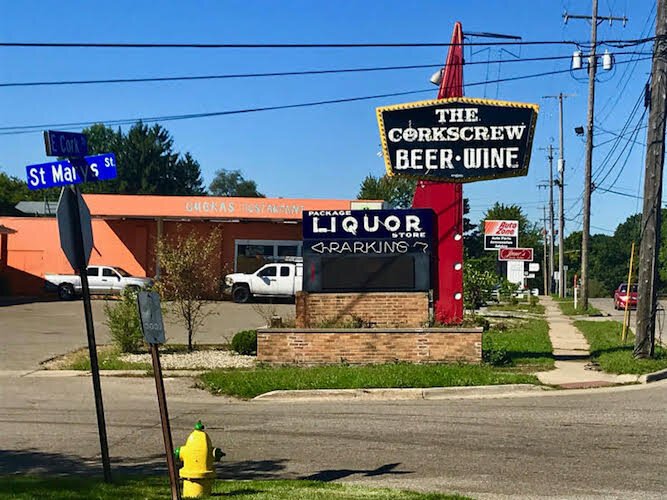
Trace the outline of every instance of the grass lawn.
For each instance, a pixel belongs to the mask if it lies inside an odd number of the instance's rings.
[[[580,307],[574,308],[574,303],[572,299],[565,300],[561,299],[557,301],[562,313],[568,316],[577,316],[581,315],[596,316],[601,316],[601,311],[594,307],[589,304],[587,311]]]
[[[243,398],[250,398],[275,390],[336,389],[387,388],[413,388],[515,384],[519,383],[538,384],[537,378],[526,372],[547,370],[553,366],[547,321],[536,319],[516,322],[501,329],[493,328],[484,334],[483,348],[492,348],[502,356],[501,367],[488,364],[423,364],[397,363],[359,366],[331,365],[310,367],[288,366],[261,366],[251,369],[214,370],[203,374],[200,378],[203,386],[215,394],[223,394]]]
[[[598,362],[603,370],[610,373],[627,374],[640,374],[649,373],[667,368],[667,350],[656,345],[656,355],[654,359],[642,360],[633,359],[634,334],[630,329],[626,345],[621,342],[622,323],[617,321],[575,321],[574,325],[583,333],[590,345],[592,358]]]
[[[0,489],[3,499],[12,500],[30,500],[34,499],[47,500],[124,500],[128,499],[159,500],[171,497],[167,478],[150,477],[142,478],[117,478],[111,486],[92,478],[50,478],[30,476],[0,476]],[[213,497],[230,497],[241,500],[251,499],[258,500],[280,499],[289,500],[363,499],[430,500],[463,500],[470,497],[432,493],[422,493],[381,488],[372,488],[340,484],[301,480],[259,480],[255,481],[216,481],[213,488]]]
[[[492,349],[503,349],[506,353],[510,364],[525,371],[545,371],[554,368],[554,362],[551,343],[548,335],[549,330],[548,323],[540,318],[523,321],[501,328],[504,323],[497,323],[484,334],[483,343],[483,352]]]
[[[493,311],[509,311],[513,312],[516,311],[532,313],[542,315],[545,313],[545,307],[539,303],[533,305],[524,302],[520,302],[516,304],[504,304],[492,305],[488,306],[488,310]]]
[[[262,366],[252,369],[215,370],[202,374],[200,378],[206,388],[215,394],[224,394],[242,398],[252,398],[264,393],[277,390],[337,389],[386,388],[412,388],[489,385],[526,383],[538,384],[537,378],[531,375],[500,370],[488,365],[448,364],[423,364],[396,363],[390,364],[356,366],[332,365],[309,367],[287,366],[276,367]]]

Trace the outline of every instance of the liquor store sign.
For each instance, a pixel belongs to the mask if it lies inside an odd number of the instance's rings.
[[[433,230],[433,212],[429,209],[408,209],[406,210],[339,210],[303,211],[303,222],[304,253],[325,254],[355,254],[359,255],[382,254],[430,253]]]
[[[518,242],[519,222],[515,220],[484,220],[484,246],[485,250],[497,250],[503,248],[514,248],[518,247]]]
[[[448,182],[470,182],[480,180],[527,175],[538,110],[538,105],[511,102],[458,97],[449,99],[416,102],[377,108],[377,115],[386,167],[388,175],[403,175]]]

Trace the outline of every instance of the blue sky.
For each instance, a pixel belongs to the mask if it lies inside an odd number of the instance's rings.
[[[240,169],[246,177],[257,181],[262,192],[277,197],[354,198],[365,175],[384,173],[374,107],[433,98],[438,90],[428,82],[431,68],[400,71],[252,79],[46,87],[0,88],[0,127],[194,113],[278,105],[424,89],[429,91],[415,95],[309,108],[169,122],[165,125],[173,135],[177,151],[190,151],[201,164],[206,185],[218,168]],[[113,2],[0,0],[0,42],[187,42],[250,43],[449,42],[454,21],[462,21],[464,32],[496,32],[522,36],[524,40],[589,40],[591,26],[585,21],[562,22],[563,11],[588,15],[591,2],[570,0],[364,1],[286,1]],[[447,48],[399,48],[252,50],[23,48],[0,48],[0,82],[215,74],[443,63]],[[538,103],[541,107],[528,177],[465,184],[464,193],[471,201],[473,221],[496,201],[521,204],[531,219],[539,220],[548,194],[537,186],[549,177],[545,152],[539,149],[558,142],[556,101],[541,97],[562,92],[577,95],[565,101],[566,198],[567,232],[580,228],[584,141],[573,133],[573,127],[585,124],[587,87],[585,72],[467,87],[465,95]],[[598,144],[615,137],[605,132],[621,130],[650,72],[650,59],[601,73],[597,91]],[[600,14],[628,15],[628,26],[601,24],[598,39],[628,39],[654,35],[654,0],[600,0]],[[46,161],[40,132],[0,136],[0,169],[23,178],[25,165]],[[466,83],[569,68],[568,60],[469,65],[463,70]],[[631,197],[595,192],[592,204],[592,232],[607,232],[642,206]],[[564,45],[466,49],[466,62],[570,55],[575,47]],[[613,190],[641,196],[644,147],[635,145]],[[613,141],[594,150],[594,174],[599,171]],[[610,186],[625,161],[627,148],[603,185]],[[636,49],[619,49],[615,52],[653,49],[651,43]],[[611,156],[613,163],[625,145],[624,140]],[[646,56],[618,55],[618,61]],[[645,130],[640,130],[637,141],[645,142]]]

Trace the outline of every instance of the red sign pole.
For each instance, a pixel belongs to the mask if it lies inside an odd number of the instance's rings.
[[[434,262],[434,315],[436,321],[447,324],[460,324],[463,320],[463,194],[462,184],[426,181],[419,181],[414,196],[412,206],[416,208],[431,208],[435,211],[437,242],[437,250]],[[437,98],[463,97],[463,35],[461,22],[456,22],[441,81]]]

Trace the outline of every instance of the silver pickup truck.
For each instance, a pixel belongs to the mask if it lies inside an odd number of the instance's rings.
[[[152,286],[153,280],[149,278],[135,277],[130,274],[121,268],[110,266],[88,266],[87,271],[88,281],[91,294],[119,294],[128,287],[137,290]],[[81,281],[78,275],[45,274],[45,277],[47,289],[56,289],[60,299],[65,300],[71,299],[82,293]]]

